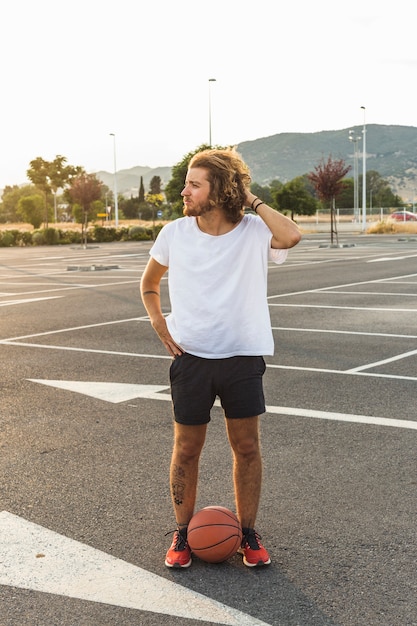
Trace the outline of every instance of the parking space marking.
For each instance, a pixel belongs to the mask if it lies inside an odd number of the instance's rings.
[[[323,290],[323,293],[326,293],[326,295],[340,295],[338,294],[345,295],[368,295],[372,297],[377,296],[391,296],[400,297],[398,296],[405,297],[417,297],[417,293],[390,292],[385,292],[363,291],[339,291],[336,286],[331,290]]]
[[[334,413],[326,412],[315,410],[287,407],[282,407],[266,406],[266,412],[284,415],[290,415],[298,417],[302,417],[356,423],[384,426],[417,430],[417,422],[412,420],[408,420],[369,416],[352,414]]]
[[[68,284],[55,286],[55,285],[45,289],[39,289],[27,291],[22,291],[22,295],[59,292],[72,291],[79,289],[83,290],[88,289],[107,288],[113,286],[117,286],[129,284],[136,284],[139,282],[136,278],[135,280],[127,280],[114,282],[110,283],[106,282],[99,283],[95,282],[96,283],[80,284],[81,283],[73,284]],[[93,279],[97,280],[96,274]],[[16,301],[15,304],[19,304],[19,301]]]
[[[331,309],[356,310],[364,311],[393,312],[413,312],[417,311],[417,308],[402,308],[380,307],[368,307],[352,306],[330,305],[316,305],[301,303],[302,304],[286,303],[269,303],[269,306],[278,307],[308,308]]]
[[[401,334],[370,332],[362,331],[342,330],[330,329],[308,328],[282,327],[273,326],[272,329],[273,330],[288,332],[288,331],[293,332],[321,333],[326,334],[343,334],[356,336],[357,335],[362,336],[379,337],[392,338],[413,339],[417,339],[417,335]]]
[[[108,355],[123,356],[151,359],[167,359],[171,360],[171,357],[167,355],[118,351],[67,346],[44,344],[39,344],[21,341],[17,339],[2,339],[0,344],[9,345],[39,349],[56,350]],[[267,364],[267,368],[300,371],[304,371],[335,374],[337,375],[362,376],[391,379],[397,379],[409,381],[417,381],[417,377],[361,371],[352,369],[348,370],[338,370],[326,368],[319,368],[300,366],[296,366],[272,364]],[[55,332],[64,332],[62,331],[54,331],[50,333],[39,333],[42,334],[52,334]],[[107,323],[97,324],[104,325]]]
[[[0,584],[94,602],[206,622],[231,626],[271,626],[256,618],[125,561],[16,516],[3,510],[0,514]]]
[[[417,278],[417,273],[409,274],[401,276],[388,278],[386,277],[379,279],[355,282],[343,284],[336,284],[332,286],[324,287],[313,289],[304,290],[296,292],[289,292],[278,294],[268,296],[268,300],[279,298],[283,298],[290,297],[298,295],[304,295],[313,294],[345,288],[357,286],[362,285],[369,285],[387,282],[392,281],[397,281],[403,280],[409,278]]]
[[[394,261],[398,261],[417,257],[417,254],[410,254],[412,255],[407,255],[395,257],[394,256],[390,257],[382,257],[374,259],[370,259],[365,262],[370,263],[379,262]]]
[[[3,302],[0,302],[0,306],[12,306],[21,304],[25,304],[42,301],[59,298],[62,296],[51,296],[47,297],[43,297],[27,299],[27,298],[23,299],[19,299],[11,300]],[[16,295],[18,294],[14,294],[12,295]]]
[[[353,368],[345,371],[348,373],[354,373],[358,372],[363,371],[370,368],[377,367],[400,360],[402,360],[409,357],[409,356],[413,356],[417,355],[417,350],[413,350],[404,353],[375,362]]]
[[[169,390],[170,387],[166,385],[134,384],[124,383],[94,382],[61,380],[27,379],[31,382],[37,383],[65,390],[71,391],[112,403],[119,403],[138,398],[154,398],[157,393]],[[171,400],[170,395],[166,399]],[[158,395],[158,400],[162,397]]]
[[[112,403],[119,403],[140,398],[171,402],[171,395],[167,392],[170,386],[164,385],[148,385],[104,382],[46,380],[40,379],[26,379],[33,382],[89,396]],[[417,422],[410,419],[399,419],[334,412],[329,412],[292,407],[287,407],[268,405],[265,413],[339,421],[412,429],[417,430]],[[220,402],[217,398],[213,406],[221,407]]]

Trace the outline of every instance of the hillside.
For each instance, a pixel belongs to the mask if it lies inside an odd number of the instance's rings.
[[[362,125],[335,131],[323,131],[315,133],[284,133],[241,143],[236,147],[250,167],[253,181],[263,185],[275,179],[286,182],[298,176],[312,171],[322,158],[327,159],[330,154],[335,159],[342,159],[353,168],[349,174],[353,177],[354,148],[353,144],[349,139],[349,130],[353,130],[357,136],[362,137]],[[416,197],[417,181],[417,127],[374,125],[367,125],[366,149],[367,147],[366,171],[375,170],[390,182],[392,189],[406,200]],[[146,192],[149,188],[150,179],[154,176],[160,176],[163,186],[169,181],[171,174],[171,167],[152,168],[137,166],[130,169],[118,171],[117,176],[118,191],[128,196],[137,194],[142,175]],[[96,174],[109,188],[113,189],[114,177],[112,173],[101,171]],[[358,143],[359,158],[358,163],[359,174],[362,174],[362,139]]]
[[[162,167],[154,168],[139,166],[135,167],[117,171],[117,183],[118,193],[124,194],[128,197],[133,196],[137,196],[139,190],[141,175],[143,178],[143,182],[146,193],[149,190],[150,182],[154,176],[160,176],[163,188],[171,178],[171,167]],[[113,191],[114,186],[114,173],[103,171],[95,172],[98,178]]]
[[[312,171],[322,158],[327,159],[330,154],[335,159],[344,159],[346,163],[352,166],[351,174],[353,177],[354,149],[353,143],[349,139],[349,130],[353,130],[357,136],[362,137],[362,125],[336,131],[325,131],[314,133],[284,133],[239,144],[238,149],[250,167],[253,180],[262,185],[276,179],[286,182],[298,176]],[[366,130],[366,169],[378,171],[381,176],[389,181],[394,191],[405,198],[415,195],[417,171],[417,127],[403,126],[367,125]],[[358,144],[359,157],[358,166],[360,175],[362,171],[362,139]]]

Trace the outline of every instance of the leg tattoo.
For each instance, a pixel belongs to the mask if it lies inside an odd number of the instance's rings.
[[[179,466],[175,465],[173,468],[173,476],[174,480],[171,486],[173,499],[175,504],[179,505],[183,504],[185,487],[185,471]]]

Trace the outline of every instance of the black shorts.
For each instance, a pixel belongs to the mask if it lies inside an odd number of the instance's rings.
[[[173,361],[170,368],[171,391],[175,421],[182,424],[191,425],[207,424],[210,420],[210,413],[217,395],[227,418],[242,418],[256,416],[265,412],[265,402],[262,379],[265,369],[265,362],[262,356],[239,356],[221,359],[209,359],[197,357],[190,354],[184,353]]]

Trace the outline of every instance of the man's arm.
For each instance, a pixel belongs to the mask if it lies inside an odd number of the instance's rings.
[[[248,190],[246,200],[246,206],[253,208],[256,207],[256,212],[266,224],[272,233],[271,247],[278,249],[287,249],[296,245],[301,240],[301,234],[297,226],[293,221],[274,209],[264,203]]]
[[[176,344],[168,330],[165,318],[162,313],[160,298],[160,286],[161,280],[168,268],[160,264],[155,259],[150,258],[143,274],[140,285],[142,301],[149,316],[152,326],[171,357],[175,358],[183,353],[181,347]]]

